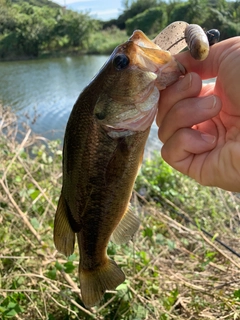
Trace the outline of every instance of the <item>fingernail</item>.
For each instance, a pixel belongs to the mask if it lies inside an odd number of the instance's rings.
[[[192,82],[192,77],[191,73],[188,73],[184,78],[179,81],[177,87],[178,91],[184,91],[186,90],[191,86]]]
[[[208,96],[204,98],[200,98],[199,102],[198,100],[198,105],[200,108],[209,109],[214,108],[216,104],[216,97],[213,95],[209,95],[211,96]]]
[[[212,135],[204,133],[201,134],[202,139],[208,143],[209,143],[213,144],[216,140],[216,137]]]

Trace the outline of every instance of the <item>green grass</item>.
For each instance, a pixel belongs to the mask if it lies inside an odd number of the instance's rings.
[[[240,319],[240,260],[216,242],[216,236],[235,250],[239,252],[239,215],[240,201],[237,195],[214,188],[203,187],[172,169],[158,156],[146,161],[136,182],[132,202],[137,207],[142,223],[132,242],[121,246],[109,244],[108,253],[123,268],[127,280],[114,291],[106,293],[100,306],[87,310],[82,305],[77,274],[79,256],[77,248],[72,256],[67,259],[55,250],[52,239],[54,215],[61,187],[61,152],[60,145],[57,141],[48,142],[40,139],[26,129],[22,135],[18,132],[15,115],[5,109],[0,125],[1,130],[0,143],[0,312],[0,319],[46,319],[51,320],[90,319],[123,320],[214,319]],[[213,235],[213,239],[206,236],[199,228],[204,228]],[[196,227],[185,220],[183,215],[194,222]]]

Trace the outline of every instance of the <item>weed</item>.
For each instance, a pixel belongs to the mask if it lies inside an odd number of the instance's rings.
[[[121,320],[218,319],[238,319],[240,315],[240,266],[239,259],[216,242],[219,238],[233,249],[239,251],[239,211],[240,201],[238,195],[213,188],[203,187],[172,169],[157,156],[145,163],[137,180],[132,201],[137,205],[142,224],[132,242],[121,246],[109,244],[108,253],[123,269],[126,275],[126,281],[115,290],[106,293],[100,305],[89,310],[84,308],[79,290],[78,269],[79,256],[77,250],[67,259],[55,250],[52,237],[54,215],[61,188],[61,168],[62,156],[59,142],[50,142],[40,139],[28,130],[21,136],[17,130],[15,117],[9,110],[5,110],[0,125],[2,133],[0,140],[0,275],[0,319],[46,319],[50,320],[91,319]],[[207,237],[200,229],[205,228],[213,237]]]

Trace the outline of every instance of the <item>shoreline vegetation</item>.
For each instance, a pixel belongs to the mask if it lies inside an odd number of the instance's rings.
[[[62,169],[61,141],[50,141],[33,133],[27,125],[22,124],[20,129],[17,115],[10,109],[0,105],[0,315],[1,320],[13,319],[80,320],[84,319],[111,320],[159,320],[240,319],[240,195],[215,188],[203,187],[168,166],[158,154],[144,162],[135,184],[132,201],[141,221],[140,229],[128,244],[120,246],[109,243],[108,253],[124,271],[127,280],[114,291],[106,293],[100,305],[89,310],[85,309],[81,301],[77,268],[79,255],[76,247],[73,255],[67,258],[57,252],[53,243],[53,221],[61,189]],[[217,27],[222,33],[221,39],[239,34],[240,2],[212,1],[174,1],[169,3],[151,0],[125,1],[125,11],[115,20],[105,22],[94,20],[86,13],[76,13],[66,10],[48,0],[0,0],[0,60],[35,59],[55,55],[95,53],[108,54],[138,27],[152,37],[172,21],[183,20],[200,24],[208,29]]]
[[[190,0],[186,1],[180,0],[173,1],[147,0],[124,1],[124,9],[117,19],[113,19],[109,21],[103,21],[92,18],[89,12],[77,12],[66,9],[51,1],[45,0],[0,0],[0,61],[43,58],[50,56],[74,55],[79,54],[110,54],[117,45],[127,40],[134,30],[140,29],[147,34],[150,38],[154,38],[162,29],[174,21],[182,20],[191,23],[197,23],[207,30],[215,27],[221,31],[221,40],[240,34],[240,1],[210,0]]]
[[[26,126],[19,133],[17,117],[10,109],[3,108],[0,124],[0,253],[1,288],[0,293],[0,316],[2,320],[11,319],[46,319],[50,320],[91,319],[119,320],[220,319],[240,319],[240,258],[216,241],[220,240],[239,255],[240,219],[240,199],[237,194],[214,188],[202,187],[187,177],[182,175],[163,162],[159,154],[144,163],[135,184],[132,201],[141,219],[141,227],[130,243],[120,246],[109,243],[108,254],[123,268],[127,280],[114,291],[106,293],[100,305],[89,310],[85,309],[81,302],[77,267],[79,255],[77,249],[68,259],[58,253],[54,247],[52,238],[54,215],[61,188],[61,178],[62,154],[59,141],[49,141],[36,135]]]

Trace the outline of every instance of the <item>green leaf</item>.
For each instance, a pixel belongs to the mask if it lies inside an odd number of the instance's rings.
[[[8,317],[12,317],[21,312],[23,312],[23,309],[18,303],[10,301],[7,306],[6,311],[4,313],[5,316]]]
[[[67,273],[72,273],[72,272],[75,268],[75,266],[74,266],[72,261],[69,261],[65,263],[64,266],[64,271]]]
[[[10,310],[6,312],[5,311],[5,316],[9,317],[13,317],[18,313],[13,309]]]
[[[233,294],[235,299],[239,301],[240,301],[240,289],[236,290],[235,290]]]
[[[54,268],[50,270],[47,272],[47,277],[53,280],[56,280],[57,275],[56,277],[56,270],[57,272],[56,268]]]
[[[30,220],[32,225],[36,230],[40,228],[40,225],[38,220],[36,219],[38,218],[33,218]]]
[[[142,251],[138,252],[138,254],[141,258],[144,264],[147,264],[149,262],[149,258],[146,252],[145,251]]]
[[[169,316],[165,313],[163,314],[161,314],[160,319],[161,320],[168,320],[169,318]]]
[[[149,237],[150,239],[153,235],[153,233],[152,229],[147,227],[147,228],[144,229],[143,233],[144,237]]]
[[[16,176],[15,179],[16,182],[21,182],[22,180],[23,179],[19,176]]]
[[[176,245],[175,247],[175,242],[169,239],[167,239],[167,243],[169,250],[171,250],[175,249]]]
[[[124,282],[117,287],[117,291],[122,291],[126,292],[129,290],[128,287],[129,283],[130,285],[130,281],[129,280],[125,280]]]
[[[56,260],[55,266],[58,271],[63,271],[64,270],[64,266],[57,261]]]
[[[29,189],[29,193],[32,200],[34,200],[39,196],[40,192],[39,190],[34,190],[33,192],[32,188],[30,191]]]
[[[68,257],[68,261],[75,261],[77,259],[77,255],[74,253]]]
[[[0,312],[3,313],[7,310],[7,308],[2,306],[0,306]]]

